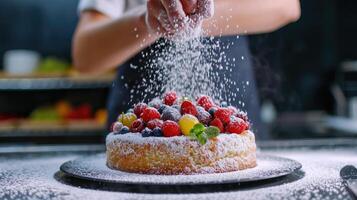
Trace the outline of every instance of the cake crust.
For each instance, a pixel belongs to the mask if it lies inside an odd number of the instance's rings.
[[[128,172],[148,174],[165,174],[163,175],[190,174],[221,173],[226,172],[242,170],[255,167],[257,165],[256,160],[256,147],[254,134],[248,130],[240,134],[221,134],[215,138],[208,141],[205,145],[201,145],[196,141],[191,140],[185,136],[179,136],[167,138],[161,137],[152,137],[146,138],[142,137],[140,133],[131,133],[120,135],[111,133],[106,137],[107,159],[107,164],[110,168]]]

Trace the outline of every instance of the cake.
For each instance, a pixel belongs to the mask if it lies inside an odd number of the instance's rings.
[[[250,129],[248,118],[246,113],[224,102],[219,103],[212,100],[209,96],[201,95],[195,101],[177,96],[176,92],[171,91],[164,94],[162,99],[156,98],[147,104],[139,103],[125,113],[120,114],[117,121],[112,126],[112,130],[106,139],[107,166],[113,169],[127,172],[149,174],[160,174],[164,175],[220,173],[242,170],[257,166],[256,157],[256,147],[254,134]]]

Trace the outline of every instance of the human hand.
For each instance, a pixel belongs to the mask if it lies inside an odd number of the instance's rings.
[[[169,37],[181,32],[187,30],[187,28],[195,29],[199,27],[204,19],[211,17],[213,14],[214,9],[213,6],[213,0],[148,0],[147,5],[147,10],[145,20],[150,33],[155,34],[161,36]]]

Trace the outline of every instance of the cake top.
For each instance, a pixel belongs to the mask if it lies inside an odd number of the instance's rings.
[[[208,140],[216,137],[220,134],[240,134],[249,129],[250,124],[246,113],[233,106],[229,106],[226,102],[221,102],[215,101],[210,97],[206,95],[200,95],[195,101],[186,97],[180,97],[175,91],[169,91],[164,94],[162,98],[155,98],[147,104],[143,102],[137,103],[133,108],[128,110],[126,113],[122,113],[118,116],[118,120],[112,125],[112,130],[113,134],[139,133],[143,137],[163,137],[186,136],[193,140],[197,140],[201,144],[205,144]]]

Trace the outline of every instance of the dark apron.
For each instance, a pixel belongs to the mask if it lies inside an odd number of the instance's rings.
[[[225,71],[220,70],[219,73],[226,73],[226,77],[234,79],[237,84],[245,84],[245,92],[241,90],[235,99],[228,103],[247,112],[252,125],[253,130],[256,134],[258,138],[267,138],[265,131],[260,120],[260,110],[254,75],[253,72],[251,58],[251,54],[249,50],[248,42],[246,37],[228,36],[230,37],[216,37],[213,41],[209,40],[204,40],[204,43],[216,42],[214,40],[219,40],[223,47],[231,44],[234,40],[234,44],[228,49],[223,50],[227,58],[236,59],[232,71],[227,70]],[[113,83],[108,101],[108,112],[109,110],[108,126],[114,122],[119,114],[126,111],[136,103],[142,101],[147,102],[154,98],[156,95],[149,95],[156,92],[152,92],[143,99],[143,96],[130,93],[130,91],[138,85],[145,78],[150,74],[149,69],[142,68],[154,57],[143,57],[141,53],[140,53],[121,66],[119,67],[116,79]],[[237,93],[236,89],[227,87],[224,91],[226,94],[221,94],[222,97],[227,96],[228,93]],[[143,51],[148,53],[152,50],[161,50],[156,48],[154,44]],[[243,108],[239,101],[244,102],[245,106]],[[160,83],[160,80],[152,80],[158,83]],[[132,66],[139,66],[136,68],[130,67]],[[143,92],[146,88],[141,88]],[[157,93],[161,93],[163,91],[157,91]],[[245,83],[249,82],[248,85]]]

